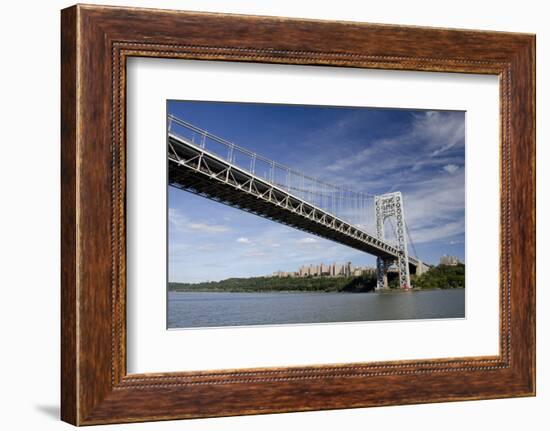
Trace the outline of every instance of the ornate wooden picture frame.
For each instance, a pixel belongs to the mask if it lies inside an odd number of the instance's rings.
[[[330,409],[525,396],[535,395],[535,39],[534,35],[340,22],[78,5],[62,11],[61,45],[62,199],[62,351],[61,412],[62,420],[78,425]],[[132,56],[303,65],[327,65],[339,67],[490,74],[500,77],[500,144],[501,166],[500,229],[500,355],[487,357],[466,357],[420,360],[217,371],[128,374],[126,370],[125,151],[126,60]]]

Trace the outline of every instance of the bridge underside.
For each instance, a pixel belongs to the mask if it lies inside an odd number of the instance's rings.
[[[170,135],[169,140],[169,185],[231,206],[321,237],[326,238],[387,260],[394,260],[397,256],[397,250],[391,245],[317,208],[256,176],[204,151],[195,145]],[[409,265],[412,273],[416,272],[416,266],[420,263],[410,260]]]

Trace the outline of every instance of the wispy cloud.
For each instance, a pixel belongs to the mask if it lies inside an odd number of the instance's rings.
[[[227,226],[210,224],[204,223],[189,223],[189,227],[190,229],[204,232],[209,233],[220,233],[228,231],[229,229]]]
[[[378,177],[387,189],[392,188],[388,185],[396,178],[402,178],[407,174],[419,171],[424,167],[428,166],[448,164],[457,157],[449,154],[450,150],[463,147],[464,143],[464,126],[463,115],[450,115],[446,112],[432,111],[425,112],[413,115],[413,119],[409,128],[394,136],[363,141],[361,144],[362,150],[346,154],[332,162],[325,165],[328,172],[345,174],[336,178],[340,181],[359,179],[365,179],[373,181],[371,177]]]
[[[180,213],[179,211],[173,208],[169,208],[168,215],[169,223],[177,229],[181,231],[189,231],[189,230],[207,233],[210,234],[214,234],[226,232],[229,230],[229,227],[225,225],[215,224],[211,224],[204,222],[191,221]]]
[[[200,251],[204,251],[211,252],[216,250],[217,248],[218,247],[214,244],[200,244],[202,245],[198,245],[197,248]],[[188,249],[190,248],[188,247],[187,247]]]
[[[464,162],[464,113],[451,113],[443,111],[426,111],[413,114],[409,126],[393,135],[372,139],[356,136],[357,145],[344,147],[348,150],[337,156],[333,153],[315,158],[315,164],[309,168],[324,174],[322,178],[330,183],[350,186],[356,190],[373,194],[379,194],[400,190],[404,195],[406,219],[415,241],[419,243],[441,240],[464,232],[464,193],[465,183],[464,172],[461,168]],[[363,225],[371,233],[375,230],[373,202],[361,209],[364,220]],[[329,136],[333,142],[339,142],[350,137],[344,132],[353,127],[358,118],[353,117],[346,124],[346,128],[339,129],[340,137],[334,129]],[[317,141],[319,147],[325,148],[329,144],[325,141]],[[354,219],[359,215],[349,212],[348,217]]]
[[[264,252],[266,251],[258,250],[254,249],[254,250],[247,251],[243,256],[249,258],[262,258],[268,256],[268,253]]]
[[[445,223],[417,229],[414,232],[414,240],[417,244],[440,240],[464,233],[464,221],[451,221]]]
[[[448,173],[451,174],[455,173],[460,167],[458,165],[454,164],[448,164],[444,166],[443,165],[443,170]]]
[[[319,240],[315,238],[311,237],[303,237],[305,238],[301,238],[296,241],[299,244],[314,244],[319,242]]]

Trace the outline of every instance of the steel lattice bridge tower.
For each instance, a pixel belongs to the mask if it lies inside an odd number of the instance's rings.
[[[375,214],[377,237],[381,239],[385,239],[385,233],[384,224],[385,220],[391,217],[395,218],[396,222],[396,229],[394,229],[397,241],[396,246],[398,250],[397,259],[397,265],[399,276],[399,285],[403,288],[410,288],[410,282],[409,259],[405,231],[406,228],[405,221],[402,196],[400,192],[394,192],[374,197],[375,205]],[[395,260],[395,258],[387,259],[383,257],[377,256],[377,288],[387,288],[387,269]]]
[[[410,289],[410,273],[422,273],[428,267],[417,258],[408,254],[406,235],[407,230],[403,208],[403,199],[399,191],[378,196],[358,192],[324,182],[271,160],[212,134],[176,117],[168,115],[168,169],[169,185],[292,227],[351,247],[377,257],[377,289],[387,287],[387,272],[390,265],[397,264],[400,287]],[[366,229],[366,212],[374,196],[376,235],[369,233]],[[384,223],[395,219],[397,228],[393,230],[397,241],[391,242],[385,238]]]

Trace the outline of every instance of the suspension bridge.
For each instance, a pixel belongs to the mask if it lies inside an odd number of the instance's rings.
[[[168,115],[168,172],[169,184],[175,187],[333,241],[376,256],[377,260],[377,289],[386,288],[388,268],[395,264],[398,270],[400,286],[404,289],[411,288],[410,273],[420,274],[429,268],[417,256],[409,255],[408,244],[415,249],[404,215],[403,198],[400,192],[387,193],[377,196],[328,183],[276,162],[210,133],[174,116]],[[376,234],[368,232],[366,220],[367,208],[374,201]],[[390,222],[394,236],[392,240],[386,239],[385,228],[386,221]]]

